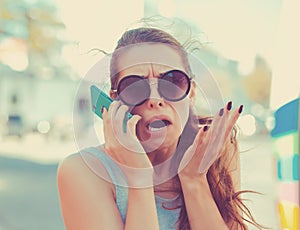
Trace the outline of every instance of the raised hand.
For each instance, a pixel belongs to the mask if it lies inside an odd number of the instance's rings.
[[[114,101],[110,106],[108,112],[104,107],[102,110],[105,143],[104,148],[106,153],[117,163],[122,170],[126,176],[128,180],[128,186],[136,187],[145,186],[149,186],[150,182],[152,185],[152,178],[153,168],[151,163],[138,139],[136,135],[136,124],[142,118],[138,115],[133,115],[127,122],[127,128],[125,133],[123,125],[125,114],[128,110],[128,106],[122,104],[118,101]],[[147,177],[150,180],[146,180]]]
[[[220,111],[214,116],[213,121],[211,126],[205,126],[199,130],[192,145],[188,148],[180,164],[178,172],[179,176],[183,176],[186,178],[193,178],[205,175],[210,167],[220,156],[220,154],[225,146],[227,140],[241,112],[242,113],[243,105],[231,112],[232,102],[229,102],[225,108],[220,109]]]

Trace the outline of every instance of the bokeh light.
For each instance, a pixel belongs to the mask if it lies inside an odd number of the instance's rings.
[[[238,121],[238,126],[240,127],[242,134],[247,135],[245,136],[250,136],[254,134],[256,130],[256,121],[254,116],[250,114],[246,114],[246,115],[241,116]]]
[[[39,131],[41,134],[45,134],[49,132],[50,128],[51,127],[49,122],[47,121],[40,121],[37,126],[38,133]]]

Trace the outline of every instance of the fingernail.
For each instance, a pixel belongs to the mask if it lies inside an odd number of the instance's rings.
[[[230,111],[232,107],[232,101],[229,101],[227,105],[227,110]]]
[[[209,128],[209,126],[204,126],[203,131],[206,132]]]
[[[243,110],[243,106],[242,104],[239,108],[238,112],[241,113]]]
[[[101,112],[103,115],[104,110],[104,106],[102,106],[101,108]]]
[[[224,112],[224,111],[223,107],[219,112],[219,116],[222,116]]]

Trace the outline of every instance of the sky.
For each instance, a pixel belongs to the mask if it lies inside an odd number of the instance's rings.
[[[265,1],[253,0],[242,1],[234,0],[219,1],[213,0],[185,0],[158,0],[148,1],[157,4],[158,12],[166,16],[177,16],[192,21],[200,27],[214,47],[223,55],[227,58],[240,61],[243,66],[251,65],[257,53],[262,55],[271,62],[274,42],[274,38],[279,22],[282,0],[263,0]],[[122,1],[114,0],[110,1],[98,0],[76,1],[65,0],[58,2],[61,12],[62,17],[67,27],[67,34],[69,38],[79,41],[79,49],[85,50],[96,46],[108,51],[112,50],[117,39],[126,28],[132,23],[142,17],[144,12],[143,0],[132,0]]]
[[[214,47],[222,54],[229,59],[240,61],[244,64],[253,61],[257,53],[264,56],[270,63],[273,55],[272,52],[274,44],[274,38],[278,27],[281,10],[281,0],[248,0],[244,1],[236,0],[228,0],[224,1],[216,0],[201,0],[199,1],[186,1],[179,1],[178,7],[178,14],[183,17],[188,18],[198,24]]]
[[[300,28],[299,24],[300,20],[300,16],[299,12],[300,6],[300,0],[289,0],[284,2],[282,9],[282,13],[280,19],[278,32],[276,38],[274,53],[272,81],[271,92],[271,98],[270,107],[274,109],[279,107],[291,100],[292,100],[300,96],[300,71],[299,66],[300,42]]]
[[[61,17],[66,26],[65,38],[70,41],[75,41],[76,45],[66,46],[64,55],[69,62],[80,75],[84,75],[96,60],[90,55],[84,55],[85,53],[94,48],[98,48],[110,53],[116,44],[117,40],[130,24],[142,17],[144,10],[143,1],[139,0],[131,0],[123,1],[113,0],[109,1],[103,0],[97,0],[77,1],[65,0],[61,1],[57,0],[57,2],[60,12]],[[129,6],[135,7],[129,14],[128,10]]]
[[[294,63],[297,59],[294,49],[297,44],[294,31],[299,32],[294,25],[300,20],[296,12],[299,6],[299,1],[295,0],[225,0],[151,0],[145,0],[156,4],[158,12],[167,17],[177,16],[192,22],[199,26],[204,33],[207,39],[218,52],[226,58],[238,61],[240,71],[245,74],[250,71],[254,64],[256,54],[263,56],[273,71],[273,81],[272,106],[275,108],[299,93],[294,81],[295,77],[299,72],[289,60],[288,56],[293,57]],[[111,52],[121,34],[133,23],[144,16],[144,1],[140,0],[129,0],[125,1],[113,0],[109,1],[101,0],[73,1],[69,0],[57,1],[61,14],[62,19],[66,25],[66,39],[76,41],[76,46],[66,46],[64,54],[76,71],[83,76],[95,61],[91,56],[81,55],[93,48],[98,48]],[[278,90],[282,90],[282,84],[287,85],[286,92],[287,97],[277,95]],[[285,76],[288,69],[289,76]]]

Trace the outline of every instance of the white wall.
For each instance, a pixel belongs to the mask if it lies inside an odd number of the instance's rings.
[[[0,78],[0,117],[5,118],[9,114],[15,113],[21,115],[26,123],[26,125],[33,125],[42,120],[47,120],[49,121],[57,116],[63,116],[72,119],[72,111],[78,83],[76,81],[68,80],[60,80],[54,79],[50,80],[32,79],[24,77],[19,78],[5,77]],[[19,99],[18,103],[14,105],[11,102],[11,98],[13,94],[17,94]]]

